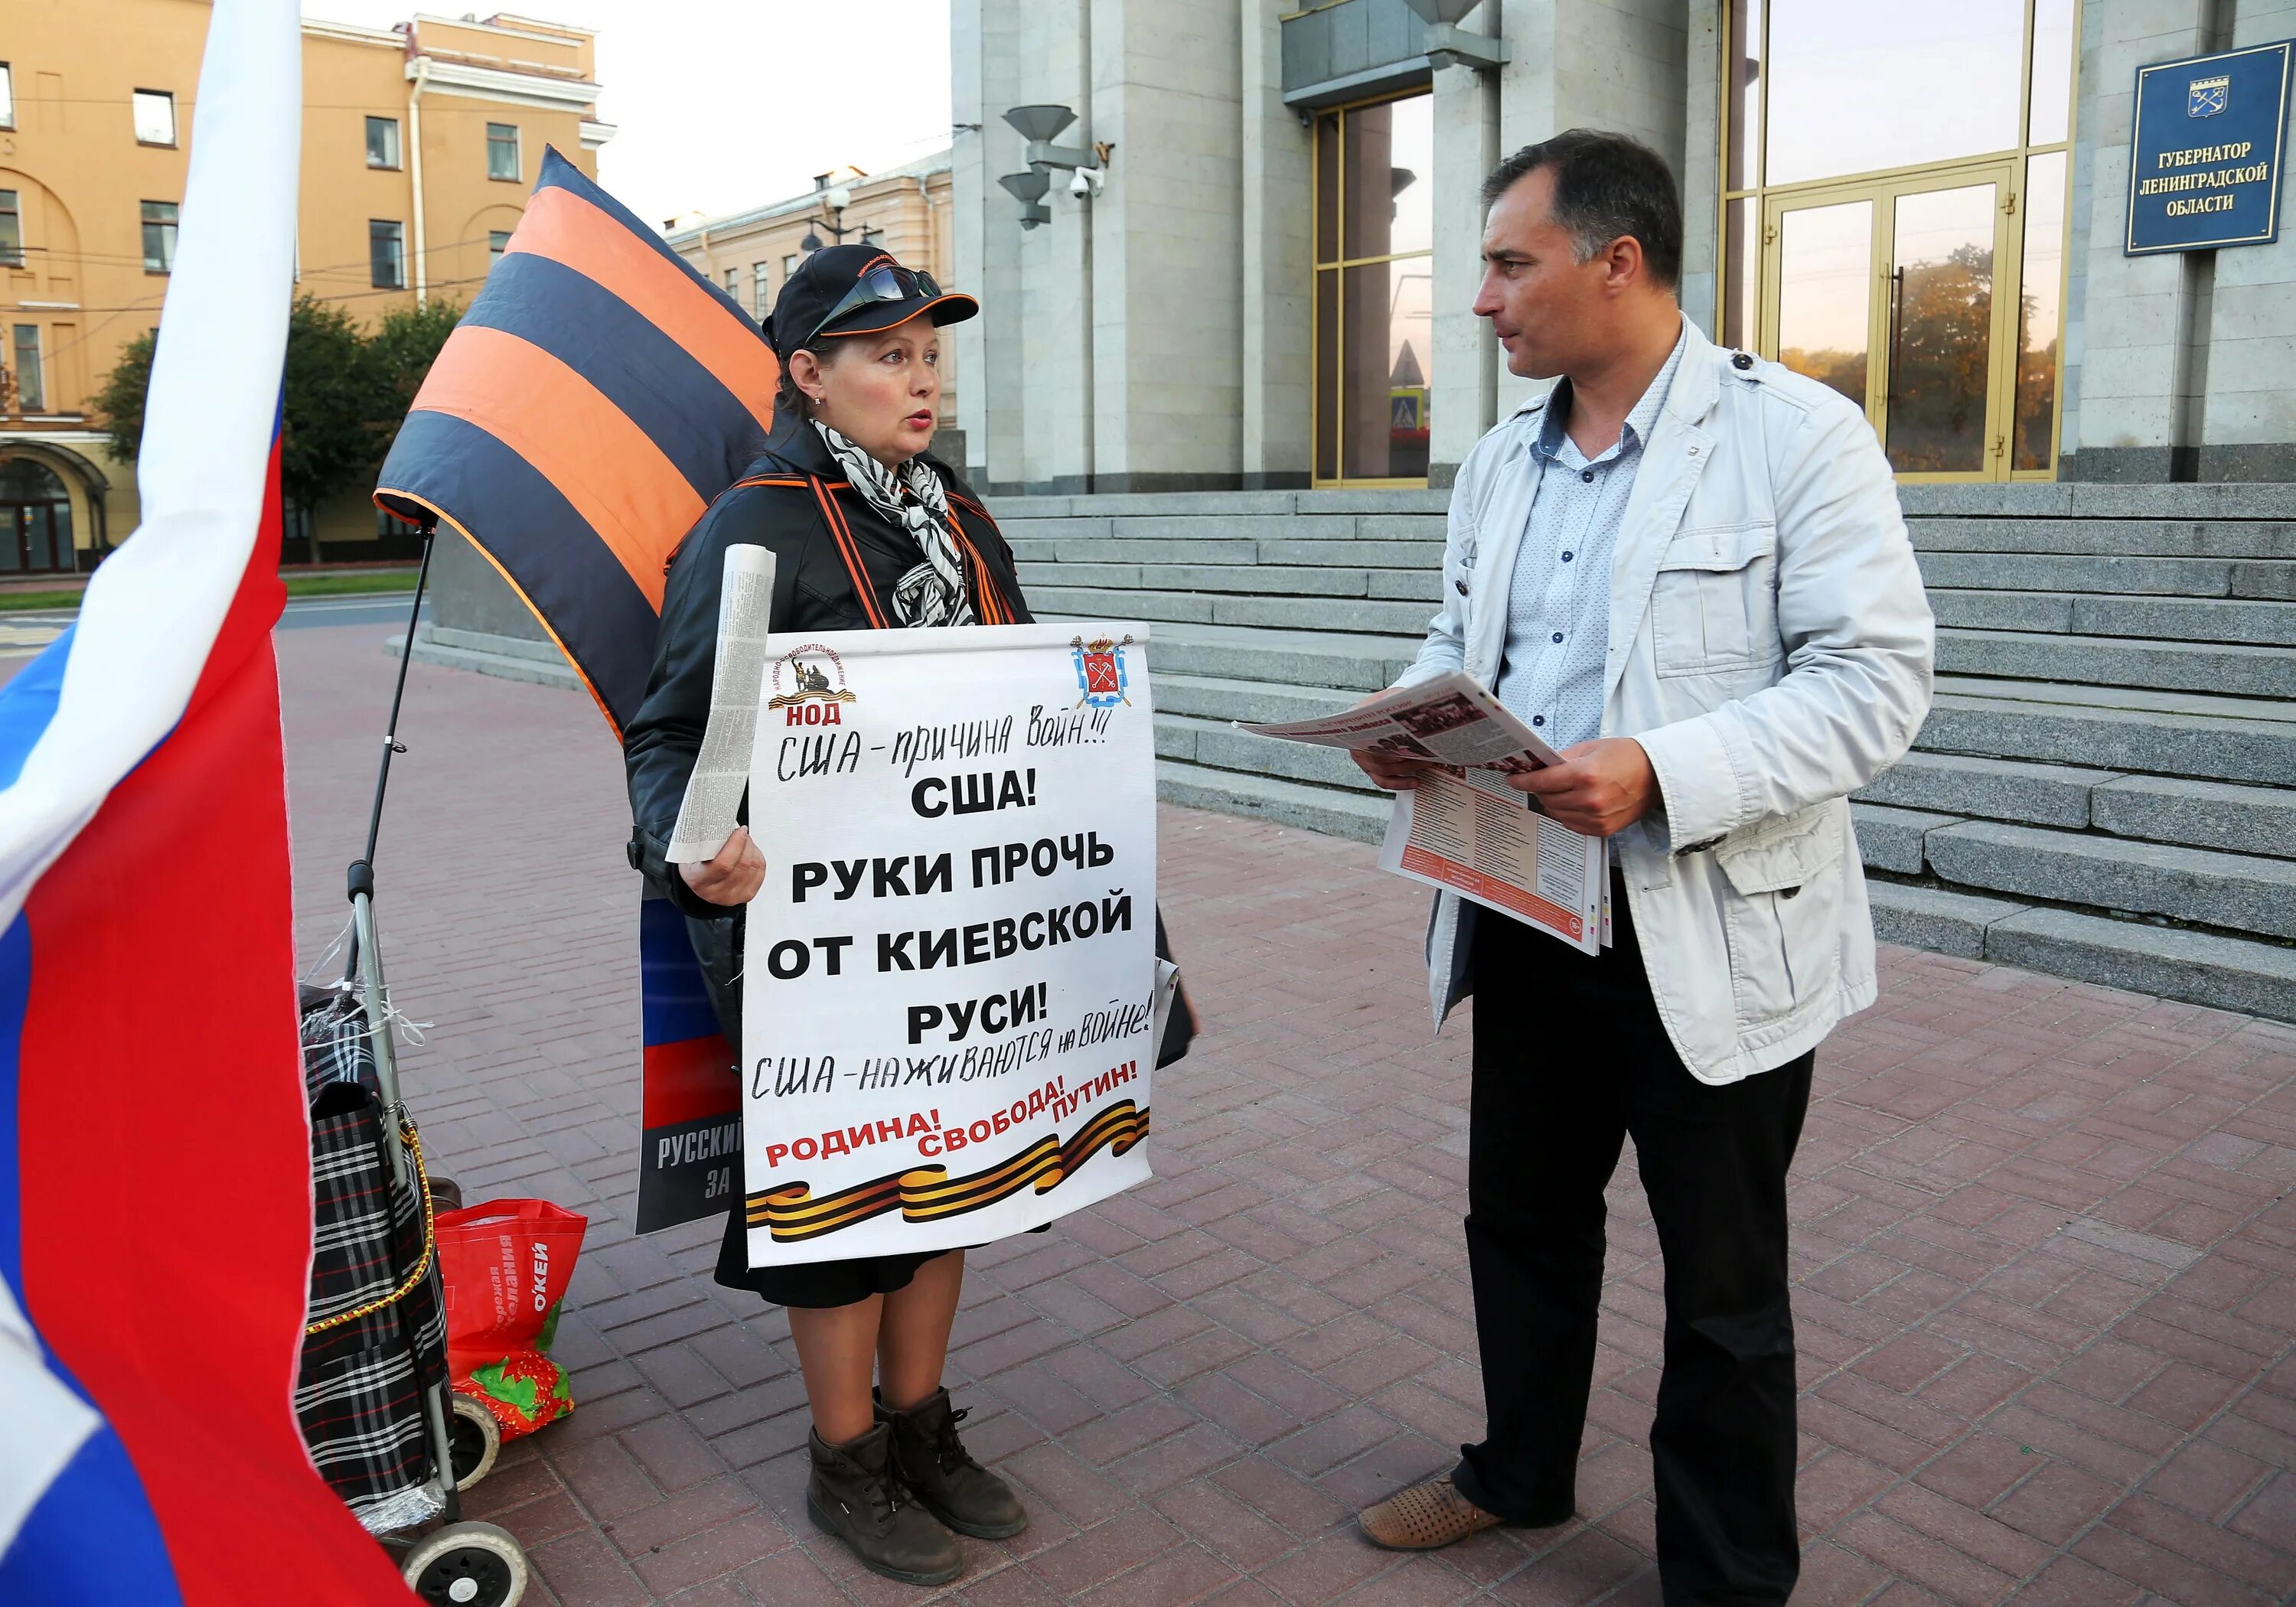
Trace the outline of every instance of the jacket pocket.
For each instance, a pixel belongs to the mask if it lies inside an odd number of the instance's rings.
[[[1780,654],[1775,623],[1775,526],[1766,521],[1684,530],[1677,535],[1664,552],[1654,580],[1652,602],[1652,637],[1655,667],[1660,676],[1703,674],[1767,666]]]
[[[1742,1026],[1769,1020],[1792,1013],[1834,985],[1840,964],[1844,840],[1841,800],[1830,800],[1780,820],[1766,823],[1718,846],[1714,857],[1731,890],[1723,901],[1733,990]]]

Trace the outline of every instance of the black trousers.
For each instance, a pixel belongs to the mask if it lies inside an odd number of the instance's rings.
[[[1656,1011],[1623,896],[1614,888],[1614,948],[1590,957],[1490,910],[1477,911],[1467,1232],[1489,1437],[1464,1452],[1455,1481],[1471,1501],[1513,1523],[1546,1526],[1569,1517],[1591,1383],[1605,1244],[1605,1188],[1631,1134],[1664,1259],[1663,1373],[1651,1434],[1662,1596],[1669,1607],[1781,1607],[1800,1570],[1794,1498],[1796,1380],[1787,1271],[1785,1178],[1808,1103],[1813,1055],[1725,1086],[1698,1083],[1673,1051]]]

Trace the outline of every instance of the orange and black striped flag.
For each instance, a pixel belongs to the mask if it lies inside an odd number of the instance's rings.
[[[519,226],[432,367],[383,464],[375,495],[379,506],[413,522],[428,516],[466,537],[520,594],[585,681],[618,736],[640,703],[653,656],[668,558],[708,506],[761,450],[770,431],[778,366],[758,326],[733,299],[670,250],[665,242],[552,148]]]

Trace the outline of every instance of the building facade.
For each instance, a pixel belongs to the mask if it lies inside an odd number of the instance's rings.
[[[839,242],[877,244],[905,265],[954,284],[950,152],[945,150],[874,175],[850,167],[819,176],[811,191],[730,215],[665,220],[664,230],[672,249],[762,322],[787,278],[811,250]],[[957,430],[959,365],[955,344],[944,340],[941,367],[943,386],[935,450],[964,463],[965,442]]]
[[[133,466],[115,462],[88,402],[130,340],[158,325],[172,261],[209,7],[203,0],[9,0],[0,29],[0,575],[85,569],[137,522]],[[420,15],[389,31],[307,20],[303,26],[305,116],[297,269],[298,291],[341,307],[369,325],[393,309],[442,297],[467,303],[517,223],[547,144],[589,170],[612,128],[597,121],[592,35],[512,15],[459,21]],[[373,541],[372,512],[351,499],[324,512],[324,536]]]
[[[2287,480],[2296,467],[2296,240],[2133,255],[2131,135],[2139,68],[2280,41],[2296,33],[2296,0],[1947,0],[1912,8],[1809,0],[956,0],[953,15],[955,279],[983,297],[984,316],[958,329],[972,475],[994,489],[1055,492],[1445,485],[1476,438],[1536,389],[1506,373],[1471,305],[1480,270],[1479,183],[1503,153],[1576,125],[1630,132],[1664,154],[1681,183],[1686,219],[1684,308],[1710,334],[1811,373],[1858,402],[1906,480]],[[2182,103],[2173,160],[2230,161],[2235,147],[2210,145],[2208,96]],[[2283,183],[2276,150],[2222,171],[2276,212]]]

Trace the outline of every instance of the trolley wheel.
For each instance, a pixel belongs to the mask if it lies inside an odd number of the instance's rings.
[[[448,1435],[453,1475],[457,1490],[469,1490],[490,1473],[500,1452],[501,1439],[498,1420],[483,1404],[457,1391],[450,1391],[451,1409]]]
[[[488,1523],[460,1522],[444,1526],[418,1541],[402,1561],[402,1575],[421,1602],[462,1607],[516,1607],[525,1594],[529,1578],[529,1564],[518,1542],[508,1531]]]
[[[434,1209],[440,1212],[462,1209],[463,1203],[463,1195],[459,1183],[452,1178],[434,1175],[430,1177],[430,1183]]]

